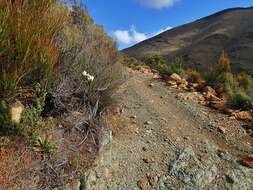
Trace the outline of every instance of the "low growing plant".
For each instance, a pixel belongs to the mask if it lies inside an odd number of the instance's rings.
[[[199,83],[197,84],[203,83],[203,80],[201,74],[196,70],[192,69],[188,69],[187,71],[187,75],[188,81],[194,83]]]
[[[145,61],[147,65],[154,69],[156,69],[164,78],[168,78],[171,74],[176,73],[181,76],[183,76],[185,75],[185,71],[183,67],[182,60],[180,58],[176,58],[171,64],[167,64],[162,56],[156,55],[154,55]]]
[[[237,80],[240,86],[241,87],[245,89],[253,88],[253,80],[251,76],[245,73],[241,73],[237,75]]]
[[[55,145],[46,138],[43,138],[39,137],[34,145],[34,149],[35,151],[40,152],[49,156],[50,156],[54,153],[55,147]]]
[[[250,104],[252,100],[252,97],[248,96],[244,91],[241,90],[233,94],[231,98],[231,102],[232,106],[237,107],[235,108],[240,108],[244,109],[248,108],[248,107]]]
[[[183,67],[183,63],[181,58],[177,58],[170,64],[170,68],[172,73],[176,73],[181,76],[184,76],[185,74],[185,69]]]

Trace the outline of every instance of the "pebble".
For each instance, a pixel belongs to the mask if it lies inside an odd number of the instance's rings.
[[[155,84],[151,83],[150,82],[149,87],[153,87],[154,85]]]
[[[136,119],[138,117],[135,115],[130,116],[131,119]]]
[[[179,136],[178,138],[177,136],[176,140],[177,142],[181,141]]]
[[[150,121],[147,121],[143,124],[147,125],[151,125],[154,124]]]
[[[154,159],[147,158],[143,158],[143,161],[146,163],[153,163],[154,161]]]
[[[224,127],[220,126],[218,128],[219,132],[220,132],[224,134],[226,133],[226,129]]]

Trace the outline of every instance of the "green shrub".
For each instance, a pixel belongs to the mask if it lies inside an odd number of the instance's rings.
[[[133,69],[135,69],[139,66],[144,65],[142,62],[133,57],[127,56],[129,55],[123,54],[121,52],[119,59],[119,63],[123,65],[125,65]]]
[[[227,73],[223,73],[220,77],[221,78],[217,78],[219,79],[219,84],[223,85],[225,89],[226,92],[230,95],[231,95],[231,92],[234,92],[239,90],[238,81],[237,81],[235,76],[232,73],[228,72]]]
[[[183,63],[181,58],[177,58],[170,64],[170,68],[172,73],[176,73],[181,76],[184,76],[185,75],[185,71],[183,67]]]
[[[251,76],[245,73],[241,73],[237,75],[237,80],[239,83],[240,87],[244,88],[245,89],[253,88],[253,80]]]
[[[156,68],[160,74],[163,78],[167,78],[172,74],[174,73],[172,72],[170,66],[166,64],[158,64]]]
[[[147,65],[151,67],[152,68],[156,69],[159,65],[166,65],[166,63],[162,56],[158,55],[155,55],[149,58],[145,61]]]
[[[237,108],[243,108],[243,109],[247,108],[250,104],[252,100],[253,99],[249,96],[243,91],[239,91],[234,94],[233,95],[231,99],[231,102],[232,106],[236,107]]]
[[[56,148],[54,144],[53,144],[46,138],[41,138],[39,137],[34,145],[34,148],[32,148],[36,151],[40,152],[49,156],[51,156],[54,152],[55,148]]]
[[[39,119],[41,114],[43,110],[44,104],[45,96],[41,96],[43,97],[35,97],[35,98],[34,102],[26,107],[22,115],[22,125],[27,128],[29,128],[34,127]]]
[[[180,58],[176,58],[171,64],[167,64],[163,58],[164,57],[157,55],[155,55],[149,58],[145,61],[147,65],[154,69],[156,69],[164,78],[168,78],[171,74],[176,73],[181,76],[183,76],[185,75],[185,71],[182,64],[182,60]]]
[[[19,87],[28,86],[34,82],[40,82],[46,85],[51,76],[54,65],[57,61],[58,53],[58,49],[54,43],[53,39],[55,38],[56,34],[60,32],[67,17],[67,13],[65,9],[57,3],[57,0],[38,0],[31,2],[28,0],[18,0],[12,1],[0,0],[0,96],[11,96]]]
[[[160,73],[162,77],[167,78],[172,74],[172,72],[170,66],[166,64],[166,63],[162,56],[158,55],[155,55],[149,58],[145,61],[147,65],[154,69],[155,69]]]

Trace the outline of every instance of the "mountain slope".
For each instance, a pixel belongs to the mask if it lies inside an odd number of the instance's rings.
[[[169,61],[178,56],[182,57],[185,64],[190,67],[195,67],[203,70],[216,62],[220,53],[224,49],[231,59],[232,61],[232,66],[233,70],[238,72],[245,70],[252,74],[253,74],[253,7],[248,8],[240,8],[228,9],[209,16],[188,24],[177,27],[152,38],[144,41],[132,47],[122,50],[126,53],[139,59],[144,59],[156,54],[161,55]]]

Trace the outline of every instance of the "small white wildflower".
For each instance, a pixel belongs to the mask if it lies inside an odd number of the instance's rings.
[[[82,75],[86,77],[87,76],[87,72],[85,71],[83,71]]]
[[[85,71],[83,71],[82,75],[89,81],[94,81],[95,77],[91,75]]]
[[[91,74],[88,78],[89,81],[94,81],[94,76],[91,76]]]

